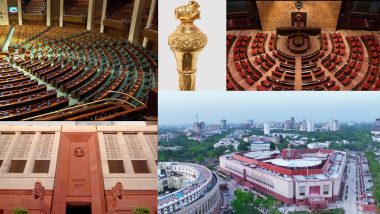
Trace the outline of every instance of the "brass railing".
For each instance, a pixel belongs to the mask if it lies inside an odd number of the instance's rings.
[[[105,98],[107,99],[103,99],[87,103],[73,106],[71,107],[66,108],[51,112],[35,116],[23,119],[22,120],[22,121],[26,121],[33,120],[43,117],[56,114],[62,112],[63,112],[80,107],[86,106],[103,102],[112,101],[117,101],[128,104],[134,108],[138,108],[136,106],[129,102],[121,99],[113,98]],[[140,101],[132,96],[121,92],[109,91],[107,92],[110,93],[118,93],[126,95],[135,100],[143,105],[146,105]]]

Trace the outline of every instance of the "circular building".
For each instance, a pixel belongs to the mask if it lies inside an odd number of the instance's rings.
[[[189,163],[171,162],[160,162],[158,172],[158,190],[159,194],[158,201],[158,214],[177,213],[194,213],[201,214],[218,213],[221,205],[222,205],[222,199],[217,178],[209,169],[203,166]]]

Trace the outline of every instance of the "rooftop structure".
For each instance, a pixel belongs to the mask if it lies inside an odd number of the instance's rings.
[[[250,146],[250,150],[253,151],[261,151],[270,150],[270,142],[260,141],[253,141],[255,142],[251,142]]]
[[[278,166],[289,167],[308,167],[320,165],[322,162],[320,159],[316,158],[304,158],[300,159],[292,159],[288,160],[282,159],[274,159],[266,161],[263,162],[271,163]]]

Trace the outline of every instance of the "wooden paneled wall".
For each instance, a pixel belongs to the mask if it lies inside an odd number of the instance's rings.
[[[303,1],[303,8],[299,11],[303,12],[307,12],[308,16],[307,20],[307,27],[319,27],[323,30],[328,31],[335,31],[342,1]],[[278,27],[289,27],[291,24],[291,12],[296,12],[297,10],[295,7],[295,1],[257,1],[257,6],[260,17],[263,31],[270,31],[274,30]]]

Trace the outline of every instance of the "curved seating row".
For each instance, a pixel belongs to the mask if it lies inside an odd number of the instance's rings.
[[[324,51],[328,51],[328,39],[326,34],[324,33],[322,33],[320,37],[320,43],[321,41],[320,47],[321,52],[322,50]]]
[[[255,61],[260,67],[266,71],[267,71],[273,67],[276,63],[275,59],[274,59],[267,53],[265,54],[261,54],[263,55],[257,56],[255,57]]]
[[[247,84],[252,85],[262,77],[262,74],[248,61],[250,60],[243,60],[240,62],[235,62],[235,67],[242,79],[243,78]]]
[[[362,44],[360,41],[358,36],[346,36],[346,39],[349,45],[351,54],[350,57],[352,59],[356,60],[363,61],[364,57],[363,45]]]
[[[267,34],[265,33],[256,33],[256,34],[252,43],[251,50],[253,56],[260,54],[266,53],[265,52],[265,47],[264,49],[265,40],[267,36]]]
[[[146,94],[148,88],[155,87],[156,82],[151,79],[155,78],[158,66],[157,63],[157,56],[150,51],[148,51],[139,46],[132,44],[128,47],[122,47],[123,45],[118,46],[118,42],[111,39],[110,38],[100,34],[89,34],[85,33],[79,35],[74,38],[70,38],[65,40],[59,41],[60,47],[56,50],[68,49],[71,53],[68,54],[67,61],[73,59],[75,64],[82,63],[87,64],[98,64],[102,69],[111,66],[113,69],[112,73],[114,73],[109,80],[107,79],[106,85],[102,85],[102,89],[110,88],[107,86],[112,85],[111,82],[117,80],[116,75],[121,73],[123,66],[133,70],[137,66],[141,66],[149,73],[146,78],[147,82],[154,83],[153,85],[146,86],[140,91]],[[125,59],[131,57],[129,56],[135,54],[138,56],[134,60],[130,59],[129,61]],[[77,49],[83,45],[84,45],[90,49],[80,50]],[[46,42],[48,46],[54,46],[56,43]],[[128,53],[124,49],[132,49],[133,51]],[[102,90],[97,90],[97,92],[104,94]],[[102,39],[104,43],[97,42]],[[142,59],[137,63],[136,59]],[[72,88],[74,92],[78,88]],[[34,50],[39,47],[33,46]],[[105,42],[107,46],[103,46]],[[88,77],[91,75],[86,75],[84,76]],[[145,96],[141,96],[145,100]],[[90,42],[94,40],[94,43]],[[52,47],[48,49],[54,49]],[[96,95],[91,97],[97,97]],[[53,50],[53,55],[55,54]]]
[[[379,69],[380,47],[378,39],[372,34],[370,35],[362,35],[361,38],[366,47],[368,55],[368,59],[369,63],[368,69],[364,76],[362,80],[358,85],[357,90],[380,90],[380,73]]]
[[[8,63],[4,63],[0,68],[0,75],[2,76],[0,79],[0,120],[19,120],[24,119],[27,117],[59,109],[68,105],[68,99],[64,96],[58,97],[58,93],[52,89],[48,90],[46,84],[39,84],[36,79],[32,80],[30,77]],[[40,65],[35,63],[32,61],[28,61],[28,63],[24,63],[24,60],[17,59],[16,62],[18,65],[23,64],[24,66],[35,65],[30,67],[32,70]],[[12,73],[8,72],[11,70],[17,69]],[[8,74],[17,74],[12,76]]]
[[[45,113],[63,108],[68,106],[70,100],[66,97],[60,97],[58,98],[50,99],[39,103],[25,106],[5,111],[1,111],[0,114],[0,119],[3,120],[19,120]]]
[[[373,35],[365,35],[361,36],[361,37],[367,48],[368,53],[370,61],[370,62],[373,66],[377,66],[379,65],[380,49],[379,43],[376,37],[372,34]]]
[[[13,48],[18,48],[18,46],[21,46],[34,39],[41,35],[49,29],[48,27],[40,25],[17,25],[19,26],[14,26],[14,32],[11,39],[10,43],[10,47]]]
[[[335,33],[335,32],[329,35],[332,39],[333,44],[332,51],[333,53],[337,55],[344,56],[345,52],[345,46],[341,33]]]
[[[251,40],[251,37],[249,36],[239,36],[237,39],[237,40],[234,45],[233,52],[233,57],[234,61],[242,60],[247,58],[248,57],[247,52],[248,45]]]
[[[0,26],[0,50],[2,49],[8,36],[10,29],[10,27],[8,26]]]
[[[227,34],[226,42],[227,58],[228,61],[228,53],[230,53],[230,51],[237,37],[235,36],[237,35]]]
[[[350,55],[346,63],[339,69],[334,73],[334,76],[345,86],[349,85],[358,75],[361,70],[362,66],[362,62],[364,58],[363,50],[360,41],[357,41],[357,37],[346,36],[347,43],[349,44]],[[333,62],[336,57],[335,57],[331,59]],[[338,59],[340,59],[339,56]]]
[[[269,49],[270,51],[277,50],[277,44],[276,46],[277,42],[276,44],[277,40],[277,35],[276,35],[273,33],[272,32],[269,40]]]
[[[317,50],[316,51],[308,55],[302,56],[301,55],[302,64],[307,64],[311,62],[314,63],[318,61],[318,57],[319,58],[323,57],[324,53],[323,51]]]
[[[74,107],[78,104],[75,98],[85,103],[108,98],[116,98],[124,101],[119,103],[115,103],[106,110],[101,108],[102,105],[93,105],[95,113],[86,111],[85,115],[72,115],[68,111],[68,117],[63,119],[73,120],[78,119],[98,119],[105,120],[125,117],[123,115],[143,114],[146,105],[140,103],[147,103],[150,91],[157,86],[158,58],[154,52],[125,40],[112,38],[104,34],[82,31],[75,29],[53,27],[44,32],[36,38],[22,46],[21,57],[15,59],[13,63],[26,71],[21,72],[10,64],[0,63],[0,92],[5,97],[1,98],[0,109],[4,110],[0,116],[2,120],[23,119],[67,107],[69,104]],[[38,82],[44,82],[57,89],[61,90],[60,94],[55,90],[47,91],[47,86]],[[108,91],[118,91],[129,95],[112,93]],[[31,80],[29,76],[34,76],[40,80]],[[37,110],[41,109],[45,111],[32,111],[37,105]],[[27,71],[28,75],[22,73]],[[78,114],[81,107],[78,107]]]
[[[320,49],[301,57],[301,70],[302,90],[379,90],[380,81],[378,69],[379,65],[380,48],[378,38],[373,34],[358,36],[355,35],[342,37],[344,33],[338,32],[333,32],[329,33],[322,33],[319,38],[320,40]],[[227,34],[227,59],[231,55],[235,62],[240,61],[234,65],[227,61],[229,73],[226,78],[228,90],[244,90],[248,89],[265,90],[294,90],[293,84],[295,80],[295,56],[287,54],[280,50],[276,50],[276,43],[277,35],[274,33],[269,33],[259,32],[255,33],[252,39],[251,51],[247,51],[247,46],[252,35],[240,31],[240,35],[244,34],[246,35],[237,37],[233,34]],[[368,50],[368,65],[365,56],[364,48]],[[248,63],[251,67],[243,66],[243,63]],[[266,60],[267,56],[274,60]],[[270,74],[264,74],[270,70]],[[228,46],[232,47],[229,52]],[[266,43],[266,38],[270,40]],[[266,49],[269,53],[264,53]],[[235,76],[235,72],[239,74]]]
[[[326,71],[322,70],[318,63],[318,60],[324,56],[324,52],[320,50],[318,50],[308,55],[304,56],[301,57],[302,63],[301,61],[302,68],[301,66],[302,72],[301,71],[302,85],[302,90],[322,90],[329,89],[326,87],[327,83],[325,83],[330,81],[330,77],[326,76]]]

